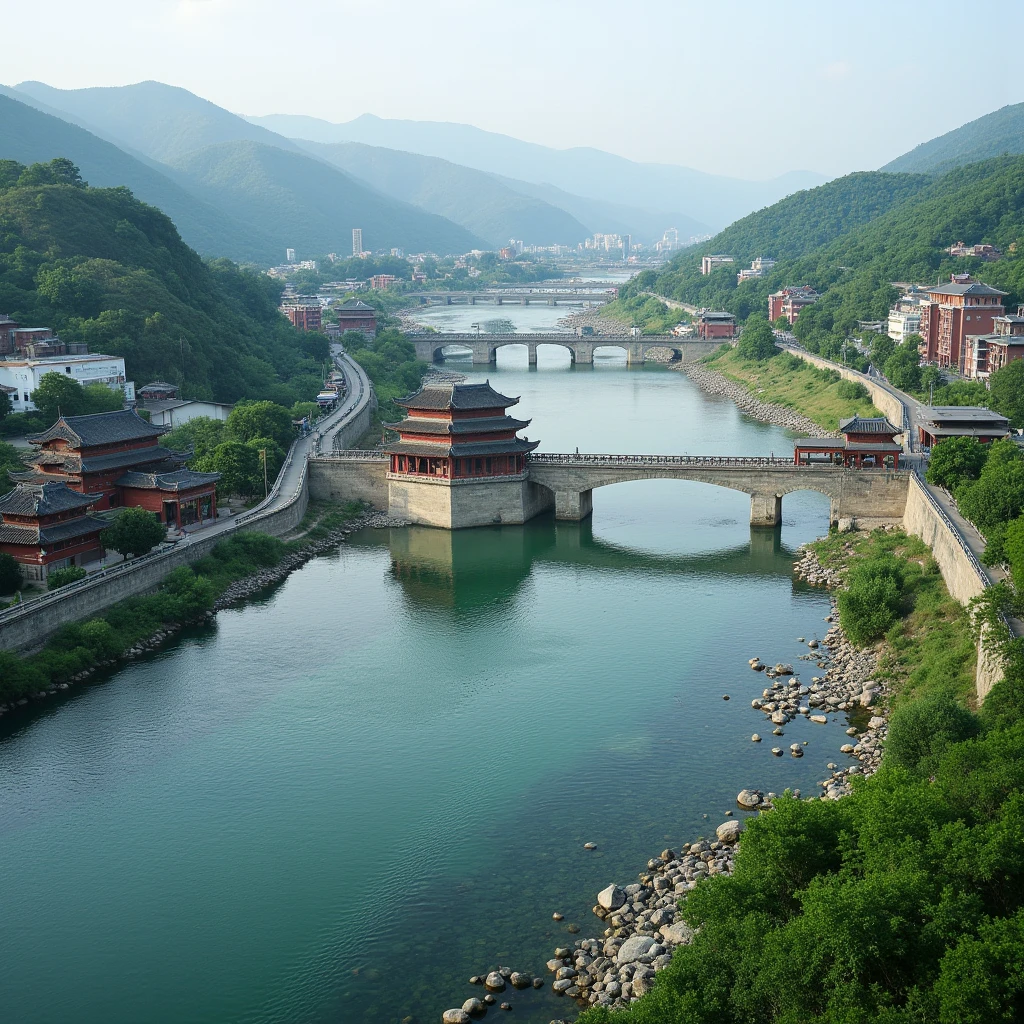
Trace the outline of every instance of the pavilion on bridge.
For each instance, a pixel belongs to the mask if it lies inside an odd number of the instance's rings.
[[[840,422],[840,430],[844,436],[840,439],[824,438],[800,438],[795,443],[794,461],[796,465],[829,464],[848,467],[862,468],[866,465],[881,467],[888,465],[898,469],[903,448],[893,439],[903,431],[889,422],[886,417],[866,417],[854,416]]]

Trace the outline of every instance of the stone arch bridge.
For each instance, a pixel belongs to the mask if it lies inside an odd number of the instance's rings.
[[[686,363],[698,360],[720,348],[723,340],[708,341],[669,335],[648,335],[635,337],[629,334],[580,336],[564,333],[540,334],[451,334],[413,336],[417,358],[427,362],[443,362],[446,348],[452,346],[472,349],[472,362],[477,365],[495,365],[497,349],[508,346],[522,346],[527,349],[529,365],[536,365],[539,345],[553,345],[567,349],[574,363],[593,364],[594,350],[602,348],[616,348],[625,351],[628,364],[644,363],[653,350],[669,350],[673,361]]]
[[[781,524],[783,496],[796,491],[813,490],[830,497],[830,522],[849,517],[865,521],[899,519],[904,515],[910,470],[848,469],[836,466],[798,466],[784,458],[650,455],[547,454],[531,453],[522,480],[525,491],[520,518],[491,517],[483,506],[488,500],[486,477],[475,486],[481,522],[520,522],[544,511],[553,509],[556,519],[581,521],[592,513],[594,488],[635,480],[652,479],[690,480],[744,492],[750,496],[750,525],[772,527]],[[364,499],[379,508],[388,508],[388,457],[381,451],[345,451],[310,459],[310,494],[318,499]]]

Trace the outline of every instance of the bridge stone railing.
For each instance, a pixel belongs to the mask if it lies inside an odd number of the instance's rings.
[[[623,466],[634,467],[663,466],[761,468],[786,468],[806,472],[809,468],[812,472],[820,467],[796,467],[792,458],[755,456],[730,457],[726,456],[650,455],[574,454],[533,453],[527,457],[531,464],[591,467],[610,467]],[[822,467],[830,470],[834,467]]]

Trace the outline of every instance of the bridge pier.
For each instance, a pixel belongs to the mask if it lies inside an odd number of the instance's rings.
[[[645,355],[643,343],[632,342],[627,346],[627,365],[642,364],[645,362]]]
[[[575,363],[586,364],[593,364],[593,353],[594,345],[591,343],[584,343],[576,342],[569,349]]]
[[[492,365],[496,364],[496,350],[489,342],[474,342],[472,345],[472,363],[475,365]]]
[[[782,523],[782,496],[774,493],[753,493],[751,497],[751,503],[750,526],[774,528]]]
[[[533,366],[537,366],[537,352],[538,348],[536,344],[528,344],[528,365]]]
[[[592,490],[586,490],[581,492],[573,491],[566,492],[562,491],[555,491],[555,518],[561,520],[580,521],[591,515],[593,510]]]

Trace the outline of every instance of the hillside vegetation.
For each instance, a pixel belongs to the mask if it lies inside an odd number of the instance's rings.
[[[321,360],[327,357],[325,338],[298,334],[276,310],[281,288],[265,276],[244,272],[224,259],[207,264],[182,241],[168,216],[136,200],[127,189],[94,189],[84,184],[69,160],[25,167],[9,160],[0,162],[0,309],[24,324],[56,327],[65,340],[87,342],[91,351],[124,356],[129,377],[141,382],[158,378],[181,384],[184,395],[232,402],[243,397],[271,399],[285,405],[313,397],[320,383]]]
[[[1024,102],[1006,106],[920,145],[885,165],[882,171],[941,173],[955,167],[1003,155],[1024,154]]]

